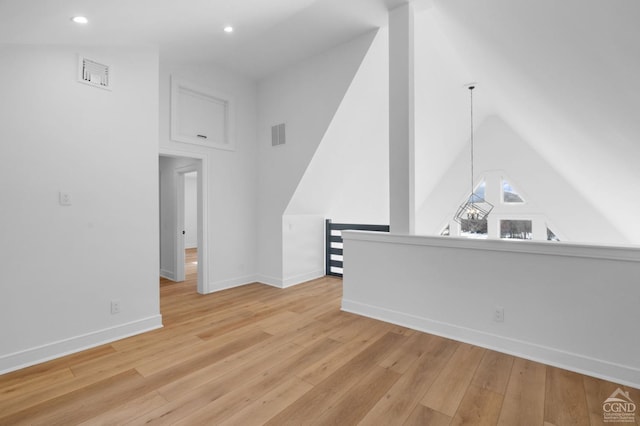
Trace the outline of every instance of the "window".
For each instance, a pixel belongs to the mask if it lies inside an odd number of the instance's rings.
[[[532,220],[500,220],[500,238],[511,239],[532,240]]]
[[[473,201],[474,202],[485,199],[486,185],[485,181],[483,180],[475,189],[473,195],[469,196],[469,201]]]
[[[503,179],[502,182],[502,198],[503,202],[508,203],[524,203],[524,201],[520,195],[514,189],[509,182]]]
[[[548,227],[547,228],[547,240],[550,241],[560,241],[559,239],[552,230]]]
[[[488,238],[488,233],[487,231],[488,227],[487,220],[486,218],[482,220],[476,220],[470,219],[462,220],[461,225],[461,235],[470,238]]]
[[[457,223],[449,222],[450,227],[444,227],[436,228],[437,235],[445,235],[478,239],[492,239],[537,240],[560,241],[555,227],[551,227],[546,223],[550,219],[538,207],[529,203],[529,195],[521,192],[521,187],[501,170],[490,170],[483,173],[481,177],[473,183],[477,183],[471,195],[465,191],[463,197],[467,197],[453,215],[453,220]],[[472,207],[467,207],[471,203],[475,204],[479,214],[475,215]],[[478,220],[486,211],[490,211],[484,220]],[[460,190],[464,190],[462,184]]]

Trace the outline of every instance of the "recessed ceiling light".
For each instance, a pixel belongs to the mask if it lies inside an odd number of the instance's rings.
[[[86,24],[89,22],[87,18],[83,16],[75,16],[70,19],[75,23],[80,24]]]
[[[224,30],[224,32],[228,33],[232,33],[234,30],[232,26],[228,25],[229,26],[225,26],[223,30]]]

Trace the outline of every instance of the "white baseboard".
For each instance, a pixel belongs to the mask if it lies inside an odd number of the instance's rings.
[[[160,274],[160,277],[168,279],[172,281],[175,281],[175,274],[174,272],[163,269],[160,269],[159,276]]]
[[[635,388],[640,388],[640,370],[629,366],[621,365],[590,357],[528,342],[489,333],[431,319],[412,315],[380,307],[343,299],[342,304],[342,310],[348,312],[380,320],[420,331],[471,344],[504,353],[606,380]]]
[[[209,282],[208,293],[213,293],[224,290],[258,282],[258,275],[246,275],[248,276],[239,277],[231,279]]]
[[[293,286],[307,282],[325,276],[325,272],[323,268],[322,270],[314,271],[282,279],[260,274],[256,276],[256,281],[265,284],[270,285],[274,287],[281,288],[285,288]]]
[[[256,276],[256,281],[260,283],[268,285],[279,288],[284,288],[283,285],[283,280],[280,278],[273,277],[265,275],[260,274]]]
[[[108,328],[58,341],[6,355],[0,356],[0,374],[6,373],[91,348],[162,327],[162,315],[154,315],[154,316]]]
[[[284,278],[282,287],[285,288],[300,284],[319,278],[324,277],[325,273],[324,269],[321,270],[313,271],[307,273],[301,274],[291,277]]]

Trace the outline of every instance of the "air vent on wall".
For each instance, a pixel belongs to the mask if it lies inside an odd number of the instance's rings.
[[[272,126],[272,146],[282,145],[285,144],[285,125],[284,123]]]
[[[80,82],[99,88],[110,90],[110,66],[79,56],[79,74],[78,78]]]

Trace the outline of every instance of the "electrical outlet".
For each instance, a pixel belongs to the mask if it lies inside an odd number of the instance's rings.
[[[497,322],[504,322],[504,308],[502,307],[496,307],[494,311],[494,321]]]
[[[120,313],[121,309],[121,305],[119,300],[112,300],[111,303],[111,314],[116,314]]]

